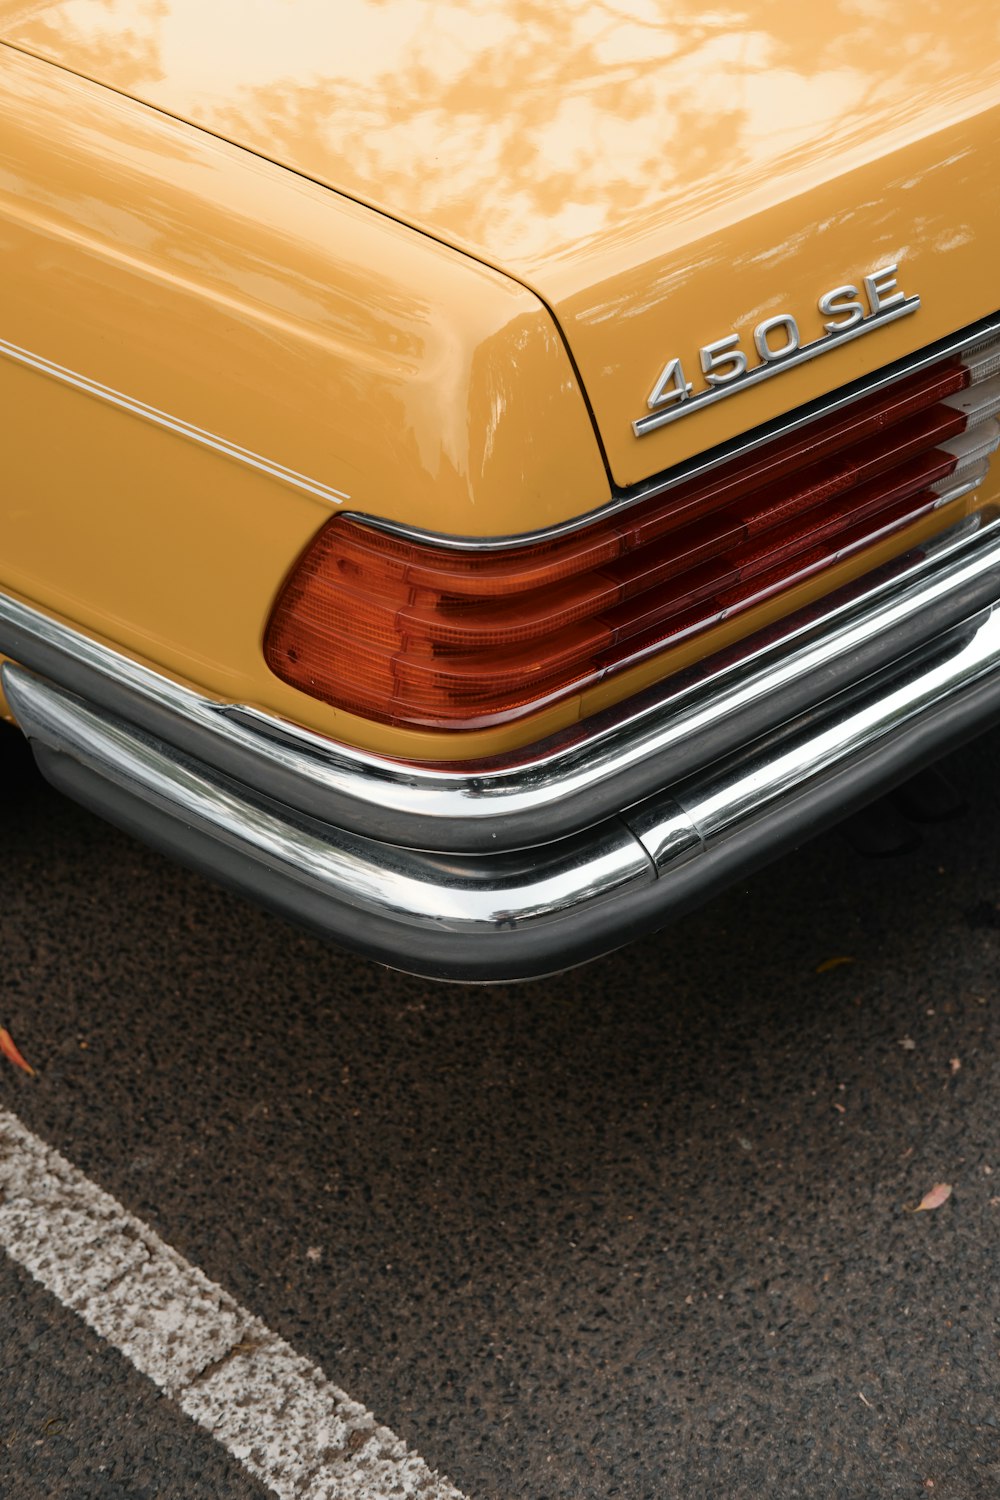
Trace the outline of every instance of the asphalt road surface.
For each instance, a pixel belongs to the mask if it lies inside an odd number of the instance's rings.
[[[152,854],[47,790],[11,739],[3,753],[3,998],[0,1013],[38,1077],[0,1061],[0,1109],[8,1110],[386,1423],[470,1500],[709,1500],[1000,1496],[1000,1277],[1000,735],[954,756],[947,771],[971,805],[963,817],[922,829],[918,847],[889,859],[864,859],[841,834],[826,835],[666,932],[585,969],[537,984],[487,989],[430,986],[339,953]],[[127,1360],[0,1253],[0,1492],[6,1500],[264,1497],[269,1491]],[[953,1188],[941,1208],[912,1212],[937,1183]]]

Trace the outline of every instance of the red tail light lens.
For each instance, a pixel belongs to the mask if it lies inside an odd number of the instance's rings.
[[[911,523],[938,503],[936,489],[960,461],[948,446],[972,421],[967,365],[952,358],[875,394],[652,500],[556,540],[500,551],[459,549],[404,540],[344,516],[329,520],[303,555],[279,596],[265,634],[265,658],[276,675],[310,695],[381,722],[424,728],[476,728],[503,722],[565,697],[736,614]]]

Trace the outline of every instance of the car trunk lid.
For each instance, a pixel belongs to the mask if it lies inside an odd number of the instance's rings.
[[[709,12],[693,3],[611,5],[595,0],[553,6],[522,0],[451,3],[283,0],[167,0],[0,0],[0,38],[268,157],[457,247],[522,281],[550,306],[580,372],[615,483],[625,488],[995,311],[997,292],[983,272],[1000,224],[995,145],[1000,133],[1000,25],[991,6],[976,7],[959,28],[938,0],[887,0],[876,7],[842,0],[805,19],[798,5],[723,1]],[[866,326],[830,340],[826,326],[859,314],[822,312],[821,300],[828,309],[859,302]],[[808,360],[791,359],[793,339],[816,347]],[[751,375],[713,386],[713,378],[739,372],[738,351]]]

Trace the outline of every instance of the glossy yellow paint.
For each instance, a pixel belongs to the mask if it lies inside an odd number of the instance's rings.
[[[621,0],[337,0],[211,0],[0,0],[0,36],[277,160],[414,225],[521,279],[554,309],[575,354],[618,483],[625,486],[994,311],[999,297],[992,268],[1000,223],[1000,11],[988,0],[956,8],[942,0],[831,0],[807,7],[798,0]],[[921,312],[800,369],[636,441],[631,429],[665,360],[678,356],[697,385],[699,347],[735,330],[747,345],[756,322],[779,311],[796,316],[804,341],[822,333],[817,297],[896,260],[905,289],[924,298]]]
[[[490,269],[283,170],[41,62],[0,46],[0,340],[347,495],[342,507],[469,534],[517,531],[565,517],[567,488],[583,510],[606,502],[610,490],[589,416],[552,318],[534,295]],[[269,608],[290,566],[336,504],[0,352],[0,410],[4,429],[3,547],[0,587],[216,696],[245,701],[344,738],[384,745],[387,732],[325,707],[279,682],[265,667],[259,646]]]
[[[0,149],[4,267],[0,299],[0,338],[344,493],[344,508],[475,535],[542,525],[565,517],[568,502],[585,509],[608,499],[608,486],[589,418],[558,333],[536,297],[497,273],[278,168],[9,49],[0,51]]]
[[[884,0],[867,19],[852,0],[837,0],[806,20],[797,3],[636,5],[632,23],[597,0],[569,4],[348,0],[273,0],[248,7],[240,0],[0,0],[0,122],[0,338],[351,498],[315,494],[10,359],[0,356],[0,407],[6,427],[1,587],[212,696],[247,703],[348,742],[412,758],[453,760],[525,745],[685,664],[690,649],[505,729],[468,735],[403,734],[333,710],[280,683],[263,665],[260,638],[275,590],[333,505],[471,537],[515,533],[569,519],[606,501],[610,482],[557,318],[586,384],[616,483],[631,483],[996,309],[1000,90],[998,19],[983,4],[959,27],[938,0]],[[787,310],[815,337],[817,295],[893,259],[920,313],[640,441],[630,431],[664,359]],[[865,560],[702,638],[705,653],[858,573]]]

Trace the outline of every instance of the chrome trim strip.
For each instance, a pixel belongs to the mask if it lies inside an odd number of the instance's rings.
[[[680,484],[704,476],[727,461],[747,456],[765,443],[791,434],[816,419],[832,413],[942,359],[964,352],[1000,336],[1000,313],[971,327],[960,331],[834,391],[691,458],[615,494],[609,502],[569,520],[529,532],[500,536],[474,537],[437,533],[361,512],[347,512],[352,519],[398,538],[463,551],[501,551],[536,543],[557,540],[667,492]]]
[[[205,430],[13,344],[0,339],[0,355],[175,434],[267,475],[289,486],[322,499],[338,507],[349,501],[350,496]]]
[[[897,306],[871,314],[850,328],[828,334],[803,346],[796,352],[760,365],[724,384],[712,387],[677,402],[664,411],[654,412],[632,422],[633,433],[639,438],[708,406],[811,360],[837,347],[918,310],[921,304],[920,296],[911,296]]]
[[[959,469],[953,472],[953,476],[930,486],[930,490],[938,496],[934,508],[939,509],[970,493],[979,487],[989,474],[989,460],[983,460],[975,465],[972,473],[963,478]],[[956,473],[959,477],[955,478]]]
[[[460,851],[526,847],[591,824],[773,727],[775,720],[804,710],[1000,597],[1000,519],[991,519],[977,532],[975,516],[922,549],[925,554],[866,579],[863,598],[855,585],[822,602],[823,614],[807,609],[762,640],[752,638],[726,654],[554,737],[508,757],[451,767],[403,763],[338,744],[250,708],[216,703],[11,598],[0,595],[0,652],[263,794],[326,822],[415,847]]]
[[[196,764],[182,760],[22,669],[5,663],[2,682],[18,721],[27,737],[71,758],[185,822],[210,829],[213,837],[240,849],[245,858],[279,869],[296,882],[399,925],[430,926],[442,934],[480,934],[558,919],[583,900],[596,905],[627,885],[648,884],[654,879],[651,862],[634,836],[615,818],[588,833],[585,841],[570,839],[537,851],[528,862],[520,855],[475,856],[462,861],[381,844],[338,829],[295,822],[285,812],[251,800],[241,789],[221,783]]]
[[[1000,607],[993,607],[863,685],[831,700],[822,716],[808,714],[697,776],[689,778],[622,814],[663,876],[690,862],[693,856],[729,839],[748,826],[766,820],[774,808],[829,780],[874,754],[883,740],[904,738],[912,726],[950,705],[990,675],[996,678],[994,713],[1000,712]]]

